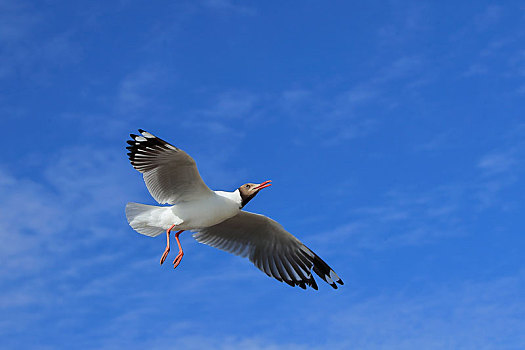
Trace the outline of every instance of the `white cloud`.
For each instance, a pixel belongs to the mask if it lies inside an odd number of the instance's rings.
[[[448,149],[457,148],[461,141],[461,137],[458,135],[458,129],[450,129],[432,135],[423,142],[414,146],[414,152],[441,152]]]
[[[0,172],[0,190],[3,194],[0,198],[0,235],[3,241],[10,243],[0,246],[0,254],[4,260],[3,278],[16,279],[23,286],[29,286],[42,271],[54,267],[58,276],[68,268],[56,263],[62,260],[76,265],[80,258],[74,255],[82,250],[97,244],[107,238],[108,232],[100,233],[99,224],[105,220],[119,218],[119,227],[125,228],[123,209],[128,195],[133,192],[132,186],[126,187],[126,181],[121,174],[120,163],[109,153],[100,149],[86,148],[71,148],[55,156],[49,156],[43,172],[47,176],[35,180],[8,174],[5,169]]]
[[[212,97],[212,101],[213,101],[209,107],[200,110],[196,112],[197,115],[212,118],[219,120],[243,119],[252,118],[257,113],[256,108],[259,97],[255,94],[244,91],[227,91],[229,92],[224,92]]]
[[[478,167],[487,173],[490,174],[500,173],[509,171],[516,162],[513,156],[509,153],[491,153],[482,157],[478,163]]]
[[[5,278],[9,276],[38,271],[45,267],[47,261],[42,254],[49,244],[49,240],[58,232],[62,231],[66,224],[62,217],[63,209],[57,196],[43,185],[28,179],[19,180],[4,171],[0,171],[0,191],[2,195],[0,199],[0,241],[9,243],[0,246],[0,255],[3,259],[3,267],[1,275]]]
[[[151,114],[151,108],[158,108],[158,98],[153,99],[151,96],[162,86],[164,86],[170,76],[167,72],[163,72],[160,68],[152,66],[138,68],[125,76],[120,83],[117,95],[116,104],[116,110],[123,114],[133,114],[144,111],[146,106]]]
[[[400,91],[411,95],[412,100],[417,96],[417,91],[421,86],[430,82],[430,70],[424,70],[425,60],[419,56],[402,56],[393,60],[390,64],[379,68],[367,78],[359,82],[344,84],[349,86],[339,86],[338,93],[329,95],[321,88],[314,87],[308,89],[303,87],[284,90],[277,99],[277,107],[288,117],[297,124],[297,127],[320,140],[320,144],[326,146],[334,146],[355,138],[368,135],[381,124],[381,113],[397,106]],[[390,89],[394,82],[395,90]],[[271,100],[268,104],[275,103]]]
[[[73,38],[73,32],[69,31],[48,33],[42,30],[51,19],[44,12],[38,11],[29,4],[7,0],[1,0],[0,5],[0,78],[11,78],[14,74],[25,75],[30,75],[33,84],[50,84],[46,74],[54,68],[75,62],[82,54],[81,50]]]
[[[41,16],[36,13],[29,5],[20,2],[7,0],[2,0],[0,3],[0,40],[7,45],[18,41],[29,35],[36,25],[42,21]]]
[[[525,127],[521,124],[515,126],[507,133],[503,137],[500,143],[500,146],[480,157],[477,164],[480,174],[479,178],[471,184],[474,189],[474,196],[479,202],[482,209],[497,206],[503,209],[513,205],[509,199],[502,200],[502,194],[504,190],[508,189],[518,181],[519,181],[525,169],[525,164],[522,160],[525,155],[525,144],[523,136],[525,135]]]
[[[463,74],[463,76],[468,77],[484,75],[488,73],[488,69],[486,65],[479,63],[472,63],[466,70]]]
[[[349,222],[322,233],[313,235],[305,239],[332,250],[350,246],[355,253],[365,250],[375,250],[394,249],[405,246],[415,246],[433,243],[440,240],[464,234],[463,229],[463,221],[459,213],[464,199],[464,194],[459,186],[440,186],[433,189],[424,191],[413,188],[402,190],[391,190],[380,199],[382,205],[361,207],[342,214],[352,217]]]
[[[234,325],[226,331],[219,323],[211,327],[205,327],[206,323],[188,321],[181,317],[179,310],[173,310],[173,316],[157,320],[151,309],[142,307],[126,310],[115,316],[98,336],[94,346],[101,349],[163,349],[171,347],[189,349],[252,349],[256,350],[303,349],[346,349],[350,348],[369,349],[429,349],[460,348],[465,349],[500,348],[503,343],[508,348],[521,348],[525,342],[525,337],[522,331],[525,326],[525,304],[522,297],[525,273],[519,272],[496,279],[455,281],[444,284],[413,282],[418,284],[393,293],[380,292],[361,297],[358,292],[347,294],[342,290],[338,295],[318,293],[312,298],[299,296],[302,305],[291,309],[283,305],[273,319],[260,323],[260,330],[256,335],[244,333],[244,324]],[[235,320],[245,320],[236,305],[232,305],[232,314]],[[264,295],[252,297],[262,299],[253,303],[262,303],[265,299]],[[279,301],[284,304],[288,296]],[[267,313],[263,311],[261,317],[267,317]],[[216,320],[211,322],[220,322],[219,315]],[[324,326],[319,326],[321,319]],[[245,304],[238,300],[239,305]]]
[[[383,4],[388,8],[389,20],[384,22],[388,24],[379,27],[377,33],[380,41],[383,46],[390,47],[398,47],[410,41],[414,36],[426,31],[429,25],[426,20],[429,16],[430,8],[427,4],[419,2],[417,3],[410,3],[396,1]]]
[[[307,240],[332,250],[340,247],[351,246],[354,254],[364,250],[395,249],[402,246],[414,246],[434,243],[438,241],[468,234],[467,226],[470,221],[484,211],[490,208],[504,211],[517,206],[513,201],[504,195],[504,191],[510,189],[521,177],[525,168],[525,163],[521,160],[525,151],[525,144],[523,138],[525,128],[521,125],[516,125],[500,141],[501,146],[496,149],[481,156],[478,161],[472,162],[472,169],[475,175],[465,179],[451,180],[435,187],[422,189],[415,186],[397,187],[388,191],[380,198],[376,200],[379,204],[364,206],[351,210],[339,212],[345,216],[351,218],[347,222],[331,228],[320,234],[311,235]],[[446,132],[438,135],[421,149],[432,149],[450,147],[451,132]]]
[[[521,272],[515,275],[494,280],[457,282],[449,285],[427,286],[418,293],[408,295],[401,291],[394,294],[385,294],[369,298],[337,312],[332,318],[334,334],[345,334],[345,339],[331,347],[336,349],[349,346],[361,349],[432,349],[454,348],[471,349],[521,348],[525,342],[523,330],[525,326],[525,304],[521,297],[525,280],[525,275]]]

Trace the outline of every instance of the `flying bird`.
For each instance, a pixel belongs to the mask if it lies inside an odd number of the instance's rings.
[[[180,233],[187,230],[194,232],[193,237],[199,242],[249,259],[254,265],[269,276],[293,286],[318,288],[313,276],[312,271],[335,289],[343,282],[334,271],[317,255],[275,221],[263,215],[243,211],[244,206],[258,194],[260,190],[271,186],[270,180],[258,184],[246,183],[232,192],[222,191],[212,191],[204,182],[199,173],[194,159],[185,152],[148,132],[139,129],[140,135],[130,134],[132,140],[128,140],[129,159],[133,167],[140,172],[151,195],[160,204],[168,204],[168,206],[155,206],[129,202],[125,210],[128,223],[138,233],[152,237],[158,236],[166,232],[167,244],[160,261],[162,265],[170,252],[170,232],[176,230],[175,237],[179,251],[173,263],[174,269],[179,265],[184,254],[179,238]]]

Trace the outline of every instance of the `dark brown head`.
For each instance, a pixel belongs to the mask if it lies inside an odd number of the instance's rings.
[[[241,198],[241,207],[243,207],[262,189],[271,186],[271,180],[268,180],[264,182],[259,184],[249,183],[245,184],[238,188]]]

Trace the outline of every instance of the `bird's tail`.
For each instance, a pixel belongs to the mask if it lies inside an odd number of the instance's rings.
[[[131,202],[126,205],[125,211],[128,223],[134,230],[141,234],[152,237],[157,236],[164,232],[165,228],[152,224],[155,222],[159,222],[159,219],[168,207],[162,207],[147,205]]]

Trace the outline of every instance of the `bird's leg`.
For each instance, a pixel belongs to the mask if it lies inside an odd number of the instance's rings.
[[[184,252],[183,252],[179,238],[180,233],[181,233],[185,230],[180,230],[182,231],[178,231],[175,235],[176,240],[179,248],[179,252],[173,263],[174,264],[174,268],[176,268],[180,263],[184,254]]]
[[[170,248],[170,232],[173,228],[176,225],[174,224],[166,231],[167,241],[167,245],[163,254],[161,258],[160,262],[161,266],[169,254]]]

